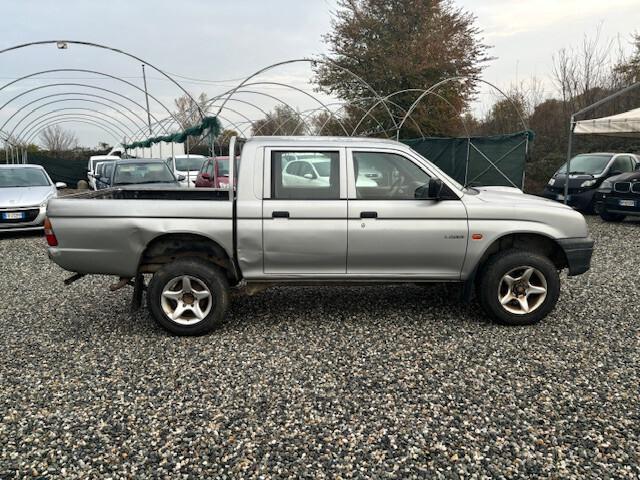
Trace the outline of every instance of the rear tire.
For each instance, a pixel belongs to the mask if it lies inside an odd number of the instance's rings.
[[[480,304],[486,312],[500,323],[508,325],[530,325],[538,323],[554,308],[559,298],[560,288],[559,274],[554,264],[547,258],[539,254],[512,249],[495,254],[487,262],[481,272],[477,287],[477,293]]]
[[[618,214],[610,213],[605,211],[601,211],[600,214],[601,219],[607,222],[620,222],[624,220],[626,216],[622,214]]]
[[[147,301],[148,307],[157,323],[163,328],[176,335],[201,335],[210,332],[222,324],[229,302],[229,287],[227,279],[221,270],[207,262],[197,258],[184,258],[165,265],[154,274],[148,288]]]

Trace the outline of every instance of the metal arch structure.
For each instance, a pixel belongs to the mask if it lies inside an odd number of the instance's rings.
[[[65,99],[61,100],[57,100],[40,105],[38,107],[31,110],[25,115],[15,124],[9,134],[12,136],[16,129],[28,118],[33,114],[39,110],[53,104],[70,101],[80,101],[89,103],[93,105],[100,105],[105,106],[112,109],[120,115],[127,120],[136,128],[139,126],[136,122],[116,108],[111,106],[107,103],[101,102],[95,100],[83,99]],[[75,109],[80,107],[69,107],[69,109]]]
[[[235,88],[231,90],[227,98],[231,97],[239,89],[248,84],[249,80],[256,77],[261,74],[279,67],[296,63],[307,63],[313,66],[320,64],[329,65],[338,69],[346,73],[359,82],[377,98],[381,98],[378,92],[368,83],[364,79],[348,69],[347,69],[328,59],[316,59],[302,58],[300,59],[293,59],[275,63],[261,69],[248,76],[239,84]],[[397,125],[391,112],[387,107],[387,111],[394,125]],[[225,100],[217,112],[221,112],[227,102]]]
[[[441,86],[454,81],[460,82],[461,81],[475,81],[483,83],[491,87],[497,91],[512,105],[518,116],[523,126],[524,130],[528,130],[528,125],[523,116],[522,113],[515,103],[512,98],[507,95],[504,91],[492,83],[482,79],[462,76],[457,76],[455,77],[450,77],[439,82],[438,82],[427,89],[415,100],[408,110],[397,129],[396,137],[399,139],[400,131],[407,119],[413,112],[422,99]]]
[[[0,130],[3,130],[6,125],[19,113],[26,108],[41,101],[51,98],[71,95],[75,95],[84,97],[95,98],[109,102],[122,108],[138,118],[142,123],[147,121],[141,117],[125,105],[110,98],[99,95],[80,92],[69,93],[61,92],[40,97],[25,104],[17,110],[0,126]],[[59,100],[59,102],[66,101],[87,101],[87,99],[73,98],[69,98],[67,99]]]
[[[153,64],[133,54],[126,51],[105,45],[92,42],[73,40],[43,40],[17,45],[0,50],[0,55],[9,52],[29,47],[54,44],[68,44],[92,47],[109,51],[119,54],[124,55],[141,63],[147,65],[170,81],[177,87],[197,106],[202,119],[204,120],[205,115],[201,108],[196,101],[186,89],[170,75],[165,72]]]
[[[34,139],[43,131],[47,128],[58,124],[69,123],[74,123],[91,125],[100,128],[104,132],[110,135],[114,140],[119,141],[118,134],[105,125],[100,124],[96,120],[95,122],[88,119],[76,118],[64,118],[62,119],[58,118],[46,123],[30,132],[25,140],[26,145],[27,144],[33,143]]]
[[[422,94],[422,98],[427,95],[435,96],[436,97],[443,101],[453,109],[456,113],[460,113],[452,103],[448,99],[434,91],[430,91],[429,89],[404,89],[392,93],[384,97],[383,101],[387,102],[399,109],[404,110],[403,120],[402,125],[406,119],[410,119],[417,128],[423,139],[425,137],[419,124],[410,116],[408,111],[395,102],[392,102],[390,99],[395,96],[405,93],[419,92]],[[365,114],[360,120],[351,134],[354,135],[364,120],[365,116],[370,114],[373,109],[378,105],[374,104]],[[468,138],[470,135],[468,127],[465,121],[461,118],[461,122]]]
[[[89,88],[106,92],[120,96],[124,98],[130,99],[111,90],[93,85],[81,83],[53,83],[38,86],[24,91],[8,100],[7,102],[0,107],[0,111],[1,111],[12,102],[25,95],[41,89],[66,86]],[[156,99],[153,95],[149,94],[150,97],[165,109],[170,116],[174,117],[173,113],[161,102]],[[131,85],[143,92],[145,91],[132,84]],[[0,91],[7,86],[0,87]],[[128,84],[130,82],[123,81]],[[137,106],[137,102],[135,102]]]
[[[50,112],[47,114],[43,115],[32,121],[29,125],[25,126],[16,138],[19,140],[23,138],[31,129],[53,118],[70,117],[87,117],[101,120],[111,125],[115,129],[119,131],[124,137],[128,133],[116,122],[112,122],[108,116],[105,118],[95,115],[90,114],[90,113],[74,112],[65,113]],[[53,116],[49,116],[53,113]]]

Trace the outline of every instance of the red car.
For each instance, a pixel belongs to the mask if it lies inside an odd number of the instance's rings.
[[[229,156],[222,156],[220,157],[210,158],[205,161],[197,176],[195,183],[195,187],[206,188],[228,188],[229,166]]]

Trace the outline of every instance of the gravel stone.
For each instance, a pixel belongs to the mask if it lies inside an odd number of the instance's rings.
[[[172,337],[156,326],[146,309],[129,315],[130,289],[109,293],[110,277],[86,277],[66,288],[61,281],[69,275],[47,259],[44,239],[36,235],[5,235],[0,240],[0,478],[278,478],[638,478],[640,474],[639,316],[637,281],[640,264],[640,220],[608,225],[591,216],[588,221],[597,245],[590,273],[563,280],[560,303],[548,318],[537,326],[512,328],[491,324],[476,303],[461,305],[453,286],[296,287],[272,289],[256,296],[234,298],[225,326],[211,335],[195,338]]]

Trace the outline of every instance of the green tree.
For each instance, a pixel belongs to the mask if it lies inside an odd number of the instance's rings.
[[[332,24],[332,31],[323,38],[330,49],[329,64],[319,64],[316,68],[316,80],[321,90],[351,101],[361,100],[372,95],[370,90],[345,70],[349,70],[363,79],[382,96],[404,89],[425,89],[445,79],[456,76],[469,77],[467,81],[446,83],[436,92],[447,100],[430,96],[421,102],[413,115],[424,134],[445,134],[460,129],[459,115],[463,112],[474,91],[474,79],[480,74],[490,59],[487,55],[488,46],[483,43],[473,15],[455,6],[451,0],[340,0]],[[398,107],[388,107],[400,118],[417,97],[416,92],[392,97]],[[387,130],[394,126],[384,108],[375,108],[376,118],[384,122]],[[408,123],[401,136],[414,136],[419,132],[415,125]],[[373,120],[367,119],[364,129],[374,132],[380,129]]]

